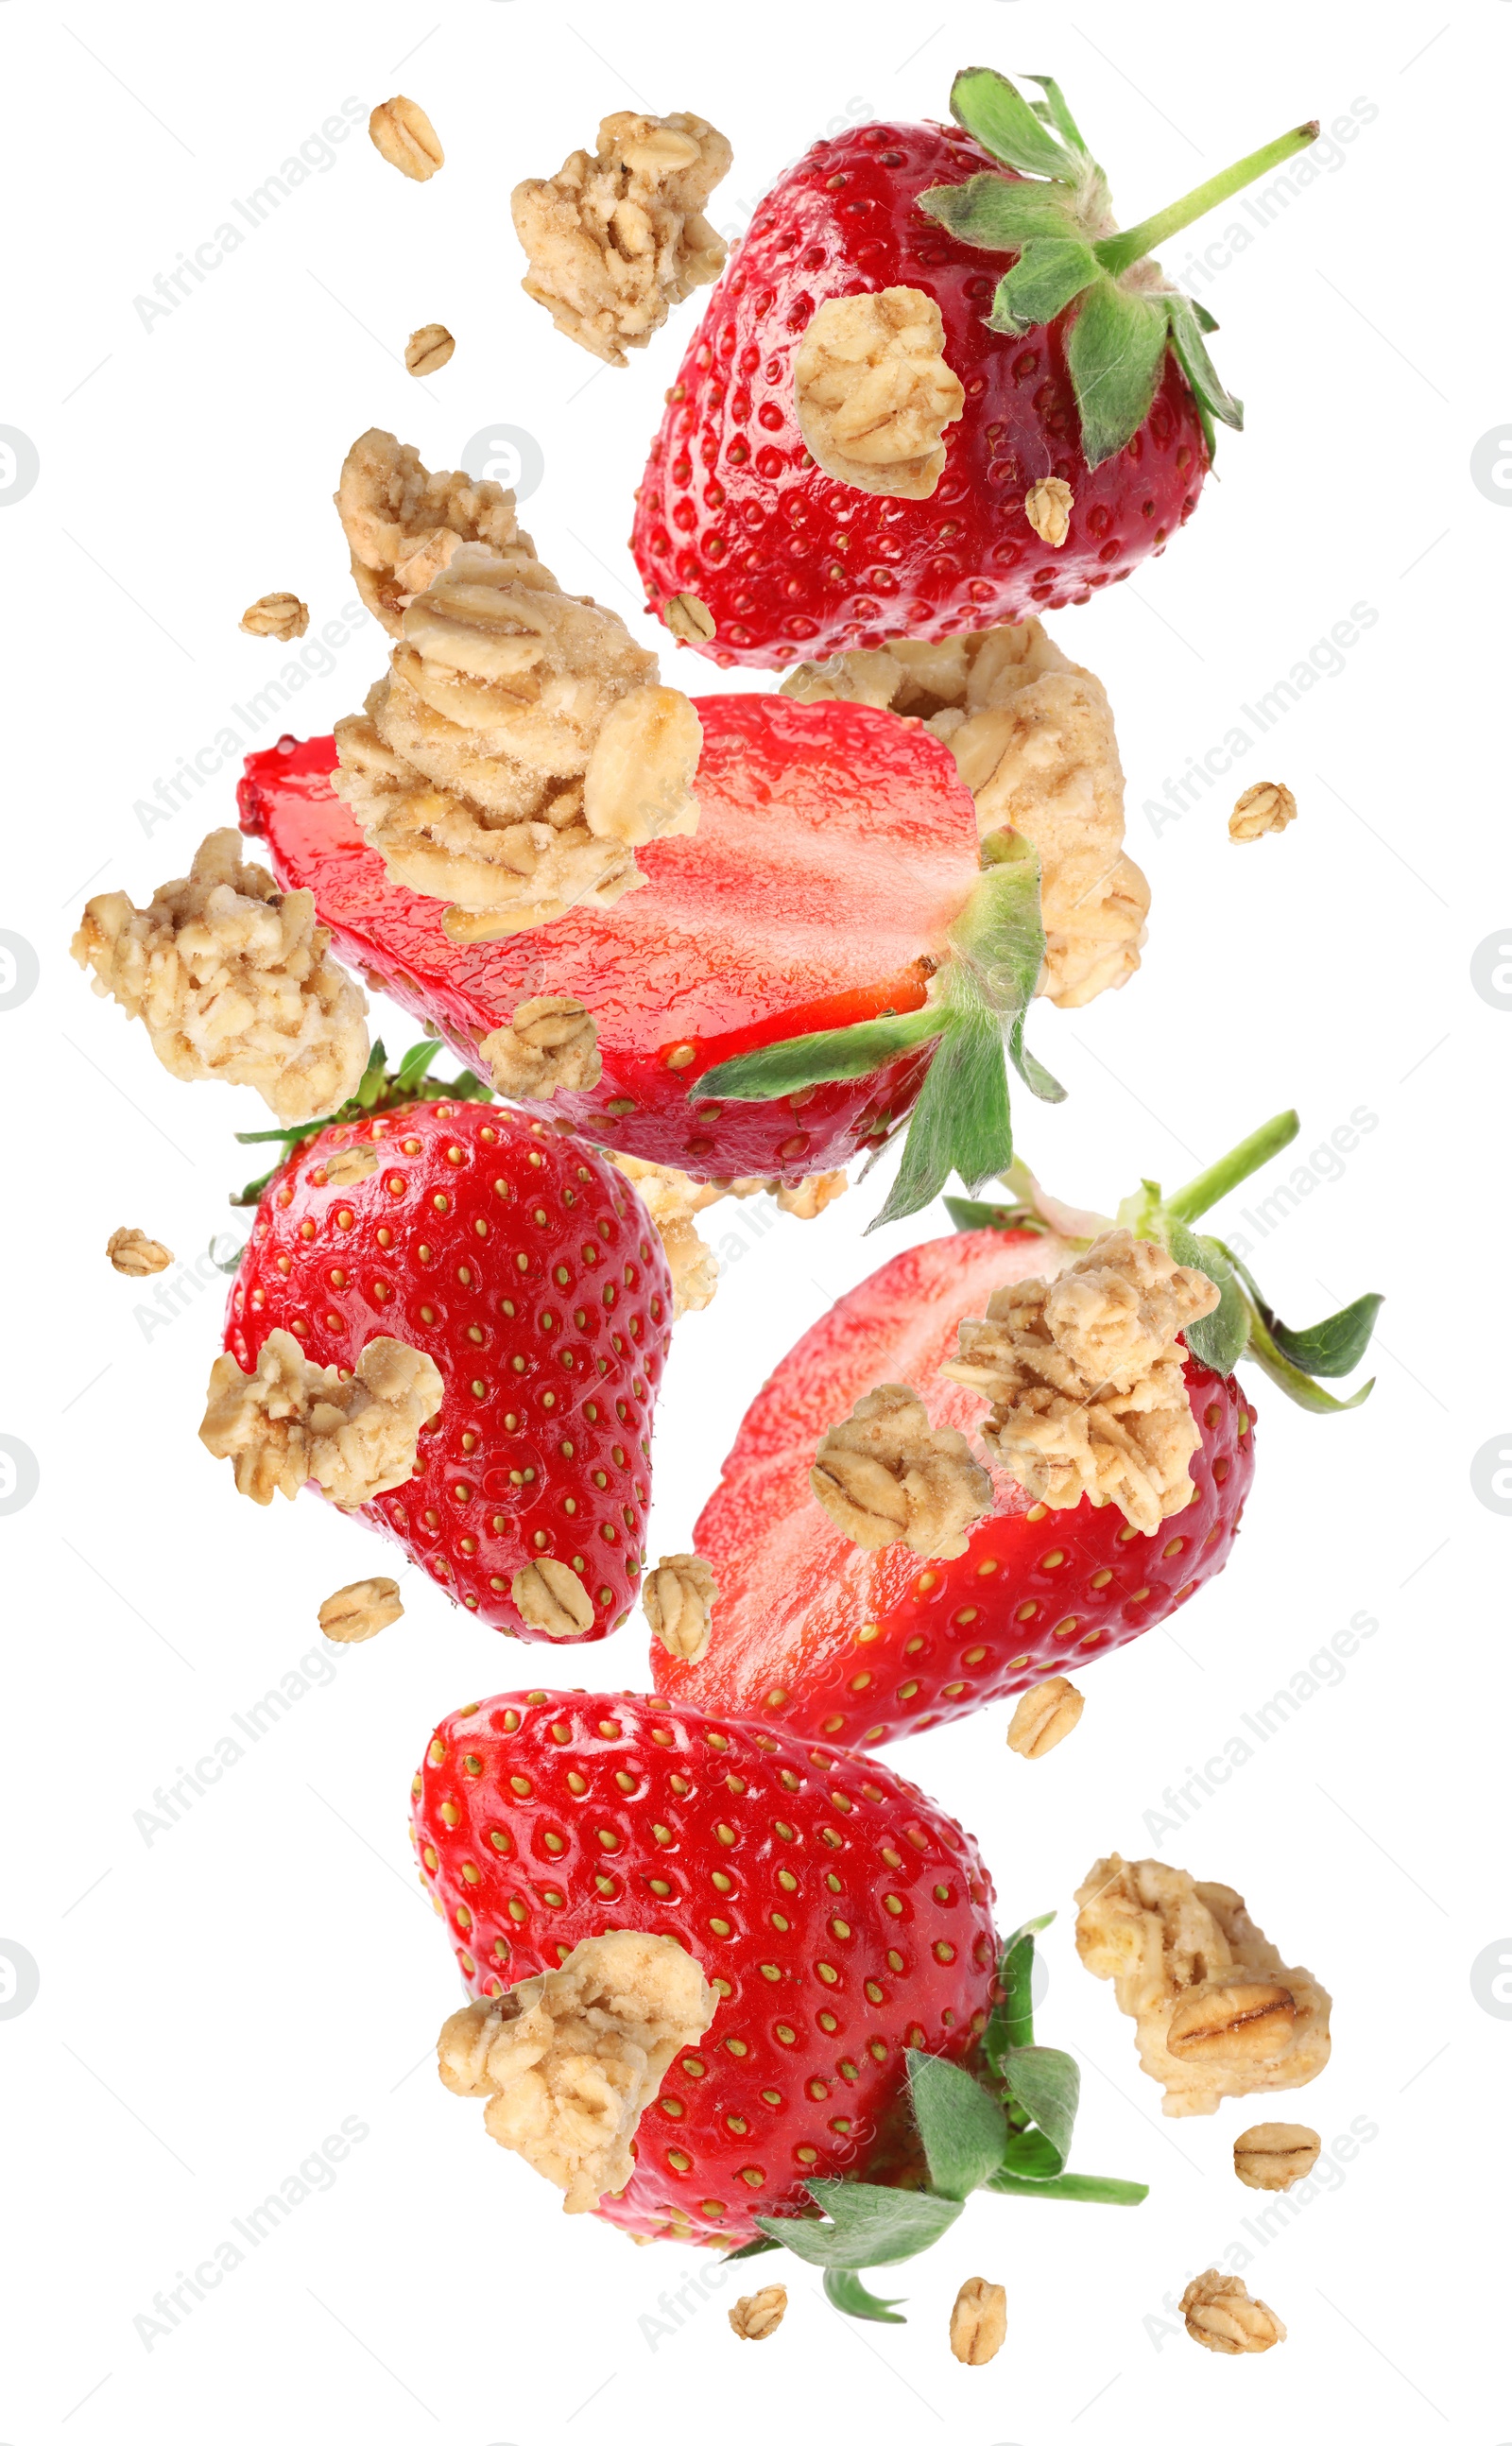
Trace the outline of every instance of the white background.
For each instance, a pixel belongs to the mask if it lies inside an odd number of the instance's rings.
[[[1512,1927],[1504,1862],[1507,1520],[1472,1493],[1471,1458],[1512,1426],[1503,1201],[1509,1013],[1473,989],[1471,955],[1512,913],[1502,771],[1507,501],[1473,484],[1470,454],[1507,408],[1500,231],[1512,11],[1501,2],[1156,12],[1028,5],[534,9],[502,0],[65,9],[0,0],[6,120],[3,422],[35,443],[40,480],[0,505],[9,721],[0,926],[35,947],[41,984],[0,1020],[6,1101],[0,1423],[41,1465],[36,1498],[0,1517],[0,1936],[40,1965],[37,2001],[0,2022],[0,2430],[9,2443],[362,2437],[373,2446],[551,2446],[595,2434],[960,2437],[990,2446],[1195,2436],[1498,2441],[1512,2431],[1494,2373],[1512,2026],[1473,1996],[1471,1964]],[[1129,841],[1155,888],[1147,968],[1119,998],[1035,1023],[1070,1101],[1023,1117],[1023,1152],[1062,1195],[1106,1207],[1147,1173],[1174,1183],[1282,1104],[1302,1108],[1301,1157],[1363,1106],[1376,1123],[1252,1258],[1283,1314],[1307,1321],[1366,1287],[1386,1291],[1376,1394],[1362,1414],[1320,1422],[1259,1384],[1259,1480],[1233,1566],[1180,1620],[1088,1670],[1082,1729],[1036,1767],[1005,1752],[1001,1709],[890,1752],[982,1839],[1009,1924],[1055,1905],[1041,2035],[1084,2059],[1080,2166],[1152,2184],[1137,2213],[980,2199],[934,2257],[898,2273],[909,2325],[856,2328],[791,2264],[788,2323],[757,2354],[731,2338],[719,2291],[657,2306],[703,2262],[576,2219],[434,2081],[428,2048],[456,1994],[447,1948],[408,1872],[406,1779],[441,1712],[547,1669],[544,1653],[501,1646],[413,1572],[402,1625],[328,1665],[314,1613],[329,1589],[387,1558],[311,1499],[257,1513],[195,1440],[224,1285],[184,1272],[135,1287],[105,1267],[107,1232],[137,1222],[192,1260],[225,1223],[258,1101],[174,1083],[65,956],[85,890],[151,892],[233,808],[235,762],[147,835],[159,784],[230,723],[253,746],[355,707],[382,660],[370,625],[260,729],[230,713],[289,659],[235,629],[247,601],[289,586],[327,620],[352,597],[330,495],[346,443],[371,422],[395,427],[439,467],[495,422],[538,437],[546,474],[524,517],[551,566],[642,623],[625,538],[633,484],[697,307],[623,372],[599,370],[522,297],[506,198],[630,101],[710,115],[737,146],[715,216],[731,227],[812,138],[858,117],[942,114],[952,68],[976,59],[1059,74],[1131,220],[1302,116],[1376,110],[1325,175],[1206,283],[1222,368],[1250,414],[1171,554],[1052,628],[1110,686],[1129,775]],[[1264,2204],[1228,2168],[1244,2110],[1167,2125],[1111,1997],[1074,1961],[1070,1894],[1110,1846],[1227,1881],[1337,1996],[1333,2064],[1290,2108],[1332,2139],[1363,2117],[1377,2134],[1248,2271],[1292,2330],[1282,2350],[1233,2364],[1150,2323]],[[875,1181],[816,1224],[748,1233],[713,1308],[680,1326],[660,1424],[652,1552],[682,1546],[745,1402],[797,1331],[932,1216],[864,1241]],[[343,104],[400,89],[431,110],[449,159],[431,185],[402,182],[357,133],[171,313],[144,328],[133,303]],[[368,2127],[335,2179],[148,2351],[133,2324],[348,2117]],[[1356,1614],[1379,1624],[1347,1667],[1175,1832],[1152,1839],[1145,1816]],[[1188,814],[1156,832],[1147,803],[1362,601],[1376,624]],[[133,1816],[304,1656],[322,1682],[172,1830],[145,1843]],[[950,2360],[946,2307],[970,2272],[1008,2285],[1009,2345],[984,2372]],[[1287,780],[1302,812],[1286,837],[1234,850],[1223,824],[1237,784]],[[405,334],[433,318],[457,334],[453,365],[421,385],[399,362]],[[642,1631],[572,1662],[607,1687],[644,1679]],[[713,686],[707,665],[669,656],[682,686]]]

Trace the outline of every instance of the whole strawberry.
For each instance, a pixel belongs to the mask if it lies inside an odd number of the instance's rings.
[[[1212,1309],[1185,1327],[1180,1375],[1189,1414],[1166,1503],[1141,1519],[1135,1499],[1062,1490],[1055,1509],[1011,1474],[1001,1441],[965,1470],[983,1483],[961,1534],[915,1551],[898,1533],[868,1551],[814,1498],[815,1458],[831,1430],[877,1387],[916,1390],[931,1438],[983,1436],[982,1370],[957,1363],[980,1335],[963,1320],[987,1318],[1013,1291],[1097,1256],[1103,1219],[1056,1207],[1022,1174],[999,1209],[950,1200],[963,1230],[904,1251],[835,1305],[774,1369],[747,1414],[693,1539],[719,1591],[707,1647],[694,1664],[652,1642],[654,1678],[676,1699],[864,1748],[962,1716],[1094,1661],[1168,1618],[1227,1564],[1254,1477],[1254,1402],[1231,1370],[1244,1355],[1311,1411],[1337,1411],[1366,1398],[1369,1383],[1342,1404],[1314,1379],[1346,1374],[1362,1357],[1380,1301],[1372,1293],[1304,1333],[1281,1325],[1232,1251],[1189,1228],[1203,1212],[1297,1135],[1297,1115],[1285,1113],[1165,1202],[1150,1183],[1120,1212],[1120,1222],[1211,1284]],[[1073,1451],[1082,1417],[1101,1421],[1097,1395],[1052,1405],[1048,1450]],[[1146,1421],[1127,1416],[1105,1428],[1104,1459]]]
[[[816,143],[765,198],[711,299],[681,369],[639,490],[632,545],[650,603],[679,636],[719,663],[774,667],[905,636],[927,641],[1081,600],[1159,551],[1193,510],[1212,454],[1215,419],[1238,427],[1242,413],[1218,378],[1203,340],[1212,318],[1167,284],[1148,251],[1316,136],[1316,124],[1293,131],[1133,230],[1115,229],[1105,179],[1053,80],[1034,105],[995,70],[966,69],[951,88],[954,125],[873,122]]]
[[[1026,2189],[1015,2167],[1027,2164],[1038,2188],[1062,2171],[1069,2118],[1056,2154],[988,2098],[961,2069],[1001,2063],[998,2038],[1023,2042],[1027,1998],[1014,1970],[1015,2028],[1003,2030],[989,1880],[971,1837],[914,1787],[876,1763],[657,1698],[530,1690],[466,1706],[439,1724],[413,1784],[413,1832],[421,1876],[444,1919],[474,2006],[447,2023],[439,2054],[448,2088],[488,2100],[488,2130],[559,2183],[569,2210],[588,2208],[636,2236],[757,2247],[762,2230],[808,2256],[852,2269],[908,2255],[951,2221],[962,2193],[938,2178],[929,2091],[961,2081],[979,2134],[972,2183]],[[825,2237],[898,2183],[906,2248],[885,2248],[874,2225],[860,2254],[824,2261]],[[1138,2190],[1114,2184],[1060,2195],[1131,2198]],[[836,2225],[808,2223],[817,2201]]]
[[[248,1373],[275,1327],[292,1335],[308,1362],[350,1370],[374,1337],[389,1337],[427,1355],[442,1377],[442,1405],[420,1435],[414,1477],[361,1508],[455,1598],[493,1627],[529,1638],[599,1639],[618,1626],[633,1603],[644,1556],[652,1415],[669,1334],[671,1285],[658,1236],[632,1187],[590,1148],[487,1101],[476,1079],[420,1101],[431,1046],[405,1062],[397,1089],[384,1078],[382,1049],[342,1120],[301,1135],[292,1154],[265,1182],[227,1308],[225,1345]]]

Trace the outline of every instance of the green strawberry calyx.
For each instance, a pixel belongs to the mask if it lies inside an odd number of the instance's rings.
[[[1243,1356],[1252,1360],[1298,1405],[1317,1415],[1336,1415],[1358,1407],[1372,1391],[1374,1377],[1343,1400],[1330,1393],[1316,1379],[1347,1376],[1364,1357],[1383,1298],[1377,1293],[1364,1293],[1316,1326],[1298,1329],[1283,1324],[1242,1260],[1221,1238],[1193,1231],[1195,1221],[1293,1141],[1300,1129],[1297,1113],[1289,1109],[1269,1120],[1181,1188],[1166,1195],[1157,1183],[1146,1179],[1111,1218],[1064,1208],[1046,1195],[1026,1167],[1016,1162],[1002,1176],[1011,1196],[1000,1201],[945,1198],[956,1228],[1046,1232],[1082,1250],[1116,1223],[1165,1247],[1176,1261],[1205,1273],[1220,1292],[1219,1308],[1185,1329],[1186,1346],[1204,1364],[1226,1377]]]
[[[1148,2185],[1065,2172],[1079,2098],[1079,2067],[1072,2055],[1035,2043],[1031,1989],[1036,1938],[1055,1917],[1051,1912],[1019,1928],[999,1956],[996,2000],[970,2066],[910,2049],[906,2056],[909,2103],[926,2176],[916,2187],[903,2188],[841,2178],[814,2178],[806,2186],[812,2207],[793,2214],[756,2217],[761,2237],[729,2255],[737,2261],[781,2247],[823,2271],[825,2292],[835,2307],[861,2319],[902,2324],[896,2303],[873,2297],[860,2282],[860,2272],[913,2258],[950,2229],[973,2192],[1126,2206],[1139,2205],[1148,2194]]]
[[[911,1214],[930,1203],[953,1174],[976,1191],[1013,1163],[1013,1139],[1007,1071],[1009,1062],[1034,1096],[1059,1102],[1066,1092],[1024,1045],[1024,1024],[1045,958],[1037,855],[1028,841],[1007,829],[989,834],[981,844],[980,877],[947,938],[947,954],[931,980],[928,1001],[918,1009],[791,1038],[719,1063],[699,1077],[694,1092],[701,1098],[767,1101],[833,1082],[863,1077],[930,1043],[936,1049],[907,1121],[900,1168],[887,1201],[869,1230]]]
[[[495,1090],[469,1069],[451,1081],[437,1082],[428,1075],[442,1047],[438,1040],[426,1039],[411,1047],[397,1064],[390,1067],[382,1039],[374,1043],[364,1074],[352,1095],[332,1114],[288,1128],[235,1133],[238,1144],[276,1144],[281,1150],[271,1167],[229,1199],[232,1207],[256,1207],[269,1183],[301,1144],[330,1127],[422,1101],[495,1101]]]
[[[1092,469],[1121,450],[1148,416],[1170,348],[1193,394],[1211,460],[1217,421],[1241,430],[1243,407],[1224,387],[1206,348],[1204,335],[1218,327],[1209,313],[1167,281],[1149,251],[1317,139],[1317,122],[1295,127],[1126,232],[1113,222],[1106,176],[1090,152],[1055,79],[1033,76],[1044,99],[1032,102],[994,68],[961,70],[951,87],[950,107],[956,122],[1016,175],[980,174],[960,185],[931,189],[919,198],[920,208],[967,245],[1017,257],[999,280],[986,322],[993,330],[1018,336],[1076,307],[1067,340],[1067,363],[1081,419],[1083,457]]]

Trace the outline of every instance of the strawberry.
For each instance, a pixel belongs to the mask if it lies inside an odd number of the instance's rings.
[[[632,544],[650,604],[679,637],[722,665],[779,666],[904,636],[931,640],[1081,600],[1159,552],[1196,506],[1219,420],[1238,427],[1242,412],[1219,381],[1203,340],[1212,318],[1167,284],[1148,251],[1316,138],[1316,124],[1296,129],[1131,231],[1115,229],[1105,181],[1053,80],[1033,106],[994,70],[967,69],[951,87],[953,124],[872,122],[814,144],[764,199],[710,301],[674,386],[638,492]],[[843,478],[804,401],[810,323],[820,348],[831,301],[878,293],[917,301],[899,443],[868,429]],[[890,460],[923,440],[924,455],[898,469],[863,459]],[[899,407],[895,391],[871,419]]]
[[[921,724],[856,705],[744,696],[702,699],[698,834],[651,841],[641,857],[647,884],[607,910],[582,905],[546,928],[491,943],[457,947],[442,934],[440,905],[389,882],[327,781],[336,755],[329,739],[285,744],[252,757],[239,794],[243,828],[266,841],[280,883],[308,886],[343,956],[481,1066],[483,1043],[530,998],[578,996],[592,1018],[601,1070],[592,1084],[522,1101],[523,1107],[628,1155],[679,1168],[700,1180],[758,1175],[793,1182],[883,1143],[924,1091],[916,1160],[904,1188],[913,1205],[935,1194],[954,1166],[972,1184],[992,1176],[1011,1157],[1003,1047],[1036,1093],[1060,1093],[1021,1049],[1022,1014],[1044,958],[1034,853],[1006,832],[979,844],[974,805],[948,749]],[[705,1087],[716,1069],[731,1099]]]
[[[709,1648],[695,1665],[651,1644],[656,1683],[678,1699],[865,1748],[964,1715],[1127,1643],[1167,1617],[1227,1562],[1254,1475],[1253,1402],[1230,1371],[1244,1351],[1306,1408],[1336,1411],[1365,1399],[1369,1384],[1341,1403],[1314,1380],[1346,1373],[1362,1355],[1380,1301],[1372,1293],[1304,1334],[1280,1325],[1232,1251],[1189,1229],[1197,1216],[1297,1134],[1297,1115],[1283,1114],[1167,1201],[1148,1183],[1119,1220],[1219,1285],[1218,1309],[1187,1328],[1184,1380],[1200,1443],[1189,1463],[1193,1496],[1149,1533],[1134,1528],[1111,1500],[1051,1511],[994,1463],[991,1503],[953,1560],[925,1560],[900,1542],[867,1552],[835,1527],[810,1493],[819,1439],[879,1382],[918,1387],[932,1427],[980,1433],[982,1395],[936,1372],[954,1356],[959,1323],[981,1315],[998,1287],[1053,1273],[1102,1231],[1102,1218],[1073,1214],[1037,1195],[1027,1174],[1015,1179],[1028,1196],[995,1209],[951,1200],[961,1233],[905,1251],[836,1305],[786,1356],[752,1405],[694,1534],[719,1591]]]
[[[292,1133],[292,1152],[247,1194],[257,1209],[230,1295],[224,1343],[245,1373],[275,1327],[293,1334],[308,1361],[350,1370],[374,1336],[392,1336],[433,1359],[444,1383],[442,1405],[420,1436],[413,1478],[364,1506],[363,1516],[394,1539],[459,1603],[497,1628],[523,1636],[601,1638],[624,1621],[637,1591],[650,1489],[650,1423],[669,1335],[670,1282],[658,1236],[631,1186],[593,1150],[491,1101],[475,1079],[437,1090],[422,1076],[437,1048],[429,1044],[406,1059],[396,1083],[384,1076],[381,1045],[357,1096],[335,1120]],[[527,1621],[514,1593],[518,1576],[541,1564],[554,1609],[541,1602],[539,1569],[527,1586]]]
[[[880,2245],[879,2213],[916,2249],[953,2220],[962,2190],[942,2181],[945,2126],[961,2108],[989,2137],[970,2179],[1064,2196],[1137,2199],[1140,2188],[1060,2175],[1069,2136],[1064,2073],[1070,2059],[1056,2059],[1057,2106],[1044,2061],[1019,2067],[1040,2101],[1006,2108],[1007,2048],[1026,2046],[1030,1930],[1011,1939],[1000,1981],[990,1882],[973,1839],[920,1791],[877,1763],[658,1698],[528,1690],[463,1707],[439,1724],[413,1782],[413,1835],[421,1875],[447,1925],[468,1994],[512,2011],[509,1991],[569,1963],[578,1948],[617,1930],[673,1941],[695,1959],[710,1986],[703,2035],[676,2054],[643,2117],[630,2179],[596,2213],[635,2236],[760,2248],[778,2238],[823,2265],[836,2264],[830,2238],[864,2224],[865,2241],[837,2261],[850,2270],[906,2254]],[[488,2084],[457,2077],[458,2037],[474,2041],[489,2018],[477,2005],[442,2034],[443,2079],[463,2095],[484,2096]]]

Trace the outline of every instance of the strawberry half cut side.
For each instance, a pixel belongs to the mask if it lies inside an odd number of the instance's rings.
[[[1106,178],[1051,78],[1032,102],[994,69],[967,68],[953,82],[951,124],[873,122],[815,143],[762,201],[709,302],[668,398],[639,491],[631,543],[652,609],[685,644],[718,663],[775,668],[905,636],[929,641],[1082,601],[1159,552],[1195,509],[1220,422],[1239,427],[1243,411],[1223,386],[1205,347],[1213,318],[1168,281],[1149,251],[1315,140],[1316,122],[1295,128],[1127,232],[1114,224]],[[960,402],[941,432],[944,465],[930,488],[910,494],[839,478],[815,461],[800,422],[794,367],[816,312],[843,298],[907,291],[942,318],[943,366]],[[1058,533],[1036,510],[1037,488],[1057,488],[1067,512]]]
[[[1349,1371],[1362,1355],[1379,1302],[1373,1293],[1303,1334],[1282,1326],[1221,1243],[1191,1230],[1195,1217],[1297,1135],[1297,1116],[1284,1113],[1167,1200],[1147,1182],[1117,1219],[1218,1284],[1219,1308],[1187,1329],[1184,1382],[1201,1441],[1190,1464],[1193,1496],[1151,1534],[1133,1529],[1111,1502],[1053,1511],[1033,1498],[987,1455],[994,1500],[955,1560],[925,1561],[900,1542],[867,1552],[837,1529],[811,1494],[810,1473],[821,1437],[879,1383],[907,1383],[919,1392],[932,1425],[975,1435],[983,1421],[982,1396],[937,1373],[955,1353],[958,1324],[982,1314],[999,1286],[1054,1274],[1103,1229],[1104,1218],[1060,1209],[1021,1171],[999,1205],[951,1200],[965,1230],[904,1251],[834,1306],[779,1364],[749,1409],[693,1538],[719,1590],[709,1649],[693,1665],[651,1643],[657,1686],[679,1699],[865,1749],[969,1713],[1129,1642],[1183,1606],[1227,1563],[1253,1478],[1255,1403],[1231,1371],[1245,1352],[1307,1409],[1341,1411],[1366,1398],[1368,1384],[1342,1402],[1315,1380]]]
[[[1000,1947],[993,1927],[991,1883],[972,1837],[922,1792],[877,1762],[653,1697],[531,1689],[463,1707],[438,1725],[412,1785],[413,1834],[420,1878],[443,1919],[469,1996],[489,2001],[569,1964],[577,1947],[617,1930],[671,1940],[696,1960],[713,1992],[713,2015],[700,2038],[678,2049],[640,2120],[630,2178],[595,2211],[632,2235],[760,2251],[780,2242],[842,2277],[910,2255],[952,2223],[971,2188],[1132,2203],[1144,2189],[1064,2173],[1077,2096],[1074,2062],[1034,2044],[1028,1997],[1036,1922]],[[840,2305],[868,2316],[864,2294]]]
[[[332,741],[287,742],[251,758],[238,793],[242,828],[264,842],[282,886],[309,888],[341,956],[449,1041],[467,1063],[487,1069],[478,1046],[529,999],[577,996],[593,1020],[603,1072],[594,1086],[520,1107],[621,1153],[677,1167],[700,1180],[758,1174],[793,1181],[887,1143],[939,1068],[903,1194],[924,1203],[954,1170],[978,1186],[1011,1159],[1003,1046],[1037,1093],[1060,1092],[1021,1049],[1022,1016],[1043,958],[1035,856],[1013,836],[979,842],[974,803],[946,747],[921,724],[860,706],[747,696],[702,699],[698,833],[651,842],[641,860],[648,881],[607,910],[580,906],[549,926],[501,941],[459,948],[441,931],[442,906],[390,882],[330,785]]]

